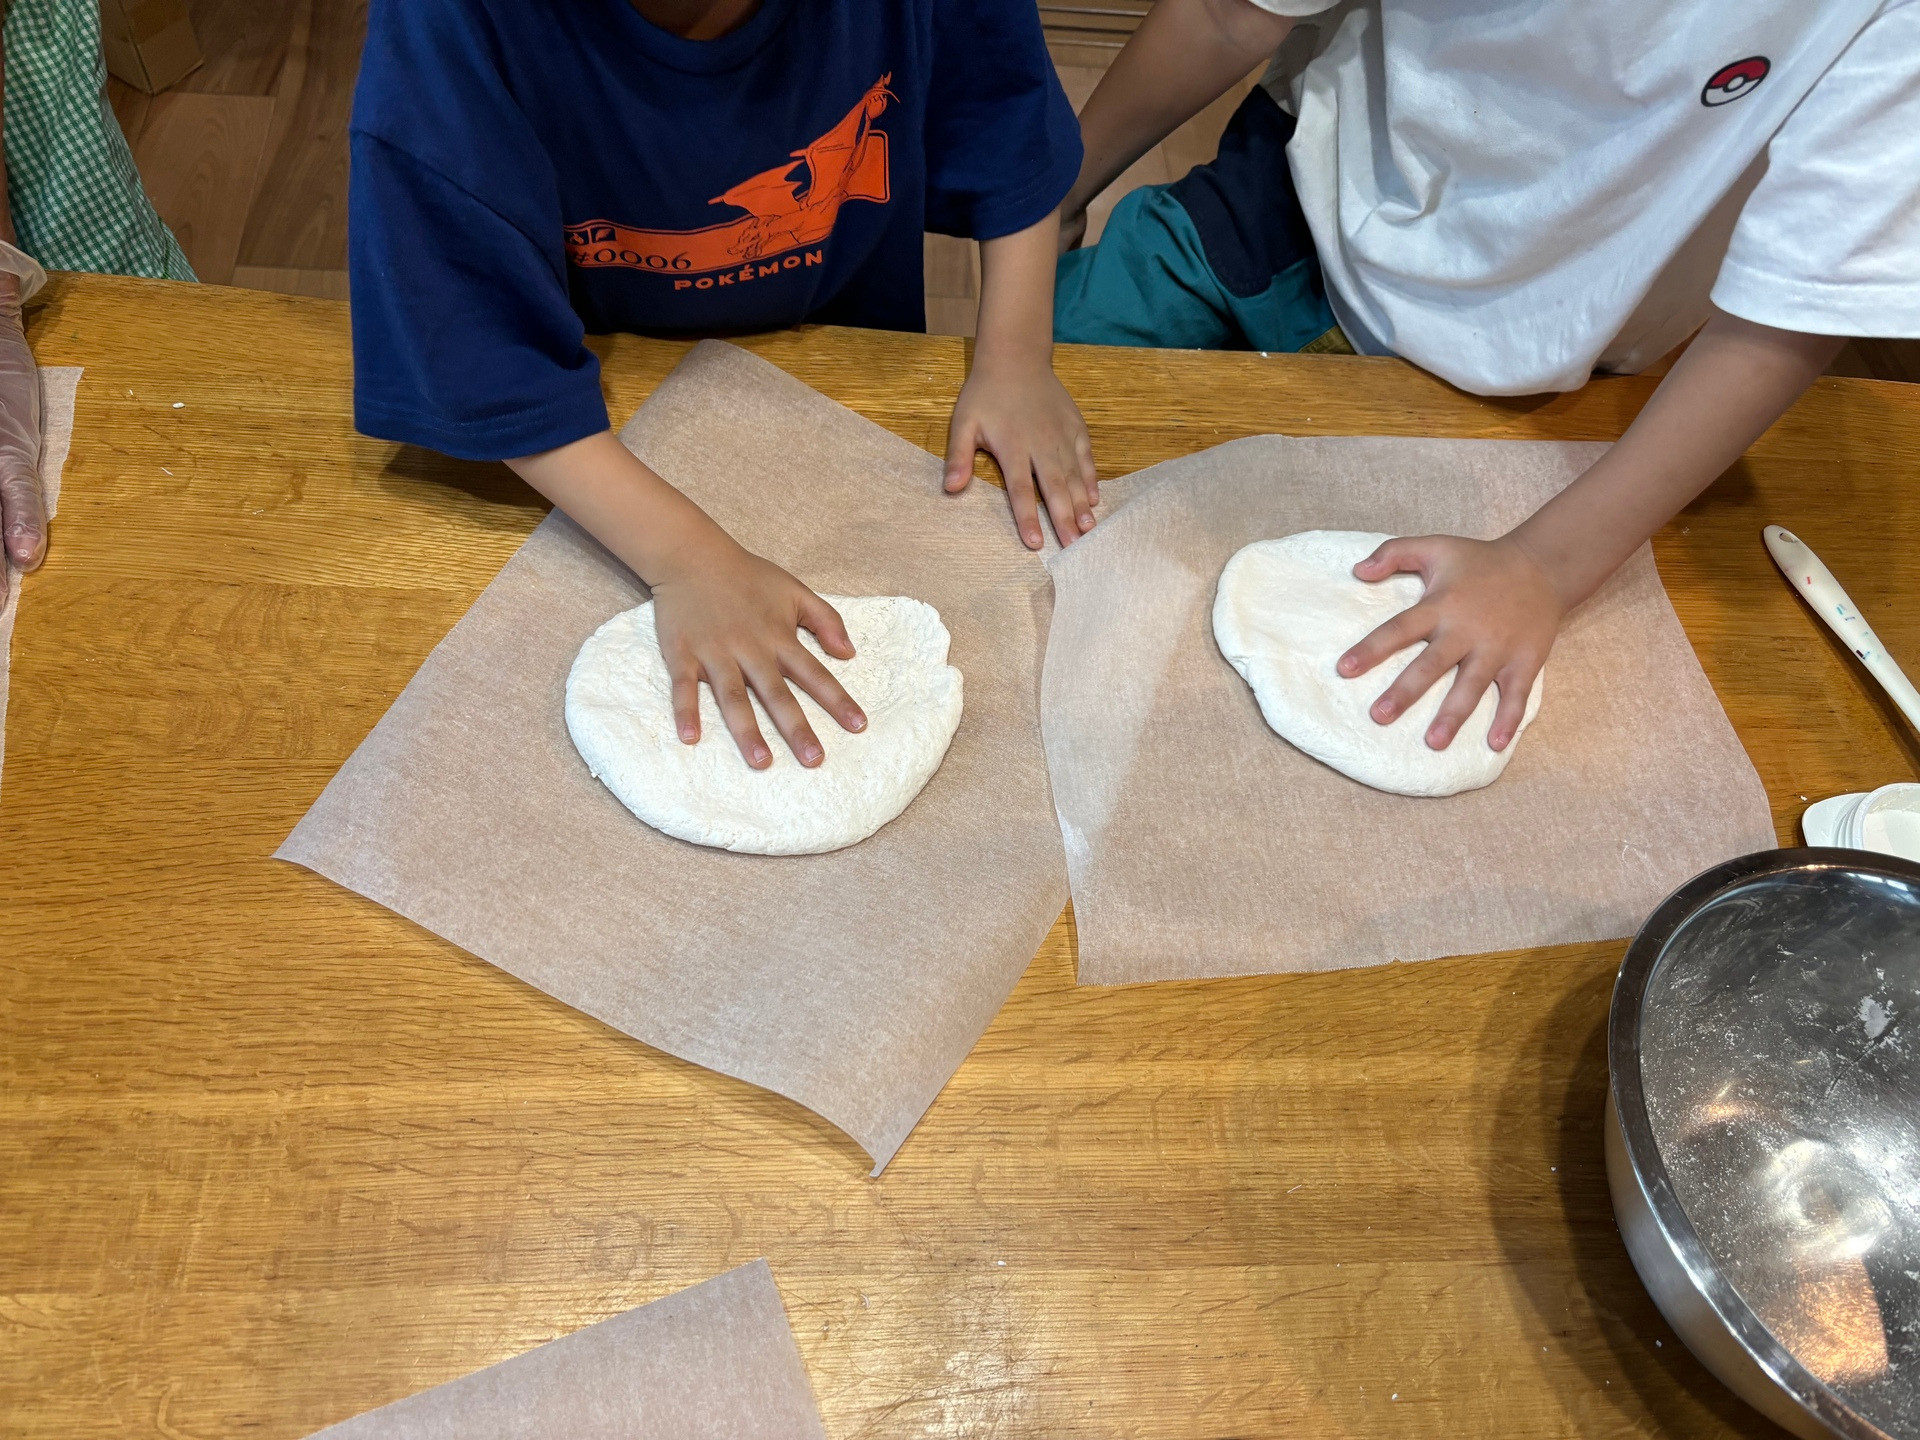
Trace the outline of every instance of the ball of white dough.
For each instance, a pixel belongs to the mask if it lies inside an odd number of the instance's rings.
[[[799,637],[856,700],[869,720],[864,730],[849,733],[796,686],[790,687],[826,753],[822,764],[810,769],[798,764],[755,696],[755,715],[774,759],[761,771],[749,767],[738,751],[707,685],[699,686],[701,739],[691,746],[679,740],[672,711],[670,678],[659,649],[652,602],[614,616],[583,644],[567,678],[565,717],[570,735],[590,770],[642,821],[681,840],[746,853],[780,855],[823,853],[862,841],[902,812],[937,770],[957,729],[962,709],[962,675],[946,662],[951,638],[933,607],[909,597],[826,597],[844,619],[857,655],[848,662],[826,656],[807,631]]]
[[[1391,723],[1382,727],[1369,716],[1370,707],[1426,645],[1408,646],[1359,678],[1344,678],[1335,669],[1339,657],[1379,625],[1421,600],[1424,586],[1418,576],[1398,575],[1374,584],[1355,579],[1352,568],[1392,536],[1364,532],[1310,531],[1248,545],[1233,555],[1220,576],[1211,621],[1222,656],[1249,682],[1268,726],[1299,749],[1355,780],[1381,790],[1415,796],[1445,796],[1485,786],[1500,776],[1540,705],[1543,677],[1535,677],[1519,732],[1502,752],[1491,749],[1486,740],[1497,706],[1497,690],[1490,686],[1446,750],[1431,750],[1424,738],[1458,671],[1450,671]]]

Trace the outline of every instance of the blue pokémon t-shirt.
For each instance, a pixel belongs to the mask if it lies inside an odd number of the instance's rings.
[[[1082,158],[1077,122],[1056,79],[1032,0],[769,0],[740,28],[716,41],[684,41],[645,21],[627,0],[374,0],[351,124],[350,249],[356,423],[361,432],[478,460],[537,453],[608,428],[595,355],[582,342],[586,332],[725,333],[814,321],[904,330],[924,330],[923,229],[990,240],[1044,219],[1069,189]]]

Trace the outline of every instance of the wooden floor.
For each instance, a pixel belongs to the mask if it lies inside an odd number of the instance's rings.
[[[346,298],[347,125],[366,21],[366,0],[186,0],[207,62],[162,96],[148,97],[114,79],[109,92],[151,197],[203,281],[326,298]],[[1060,77],[1076,111],[1083,106],[1144,6],[1067,2],[1040,6]],[[1224,125],[1255,80],[1252,76],[1144,156],[1090,207],[1089,242],[1095,240],[1114,204],[1134,187],[1171,181],[1214,157]],[[929,235],[926,242],[927,329],[936,334],[973,334],[978,291],[978,249],[972,241]],[[1920,341],[1850,341],[1831,373],[1920,382]]]
[[[187,0],[206,63],[163,95],[148,97],[115,80],[108,84],[112,101],[155,206],[174,230],[202,281],[337,298],[346,296],[347,123],[366,19],[366,0]]]

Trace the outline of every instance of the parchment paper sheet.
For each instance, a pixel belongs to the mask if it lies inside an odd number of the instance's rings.
[[[578,647],[605,619],[645,598],[632,576],[561,515],[546,519],[424,665],[278,852],[370,897],[569,1004],[659,1048],[798,1100],[847,1132],[883,1167],[997,1011],[1066,902],[1066,879],[1039,735],[1038,678],[1050,606],[1045,565],[1020,547],[1002,494],[978,483],[959,498],[940,494],[941,462],[739,349],[712,341],[697,348],[643,407],[621,438],[745,544],[827,594],[909,594],[936,606],[952,635],[951,662],[964,673],[964,716],[941,769],[903,814],[864,843],[823,857],[741,856],[674,841],[635,820],[588,771],[564,730],[564,681]],[[820,737],[833,764],[831,726]]]
[[[63,469],[70,449],[77,388],[83,372],[82,367],[44,367],[39,369],[42,410],[42,443],[40,465],[40,478],[49,519],[57,508]],[[4,770],[5,744],[5,720],[9,690],[10,647],[23,580],[0,547],[0,770]]]
[[[825,1433],[767,1261],[758,1260],[698,1285],[596,1324],[485,1369],[324,1429],[310,1440],[659,1440],[824,1440]]]
[[[1579,474],[1604,447],[1587,444],[1374,438],[1291,439],[1268,435],[1239,441],[1143,471],[1136,496],[1087,538],[1049,561],[1057,596],[1044,675],[1043,717],[1050,774],[1068,859],[1078,933],[1080,981],[1099,984],[1337,968],[1625,936],[1677,885],[1716,861],[1776,844],[1765,791],[1699,666],[1644,547],[1601,592],[1568,619],[1546,670],[1542,709],[1503,776],[1487,788],[1444,799],[1396,797],[1361,786],[1294,749],[1264,725],[1250,689],[1219,653],[1210,628],[1216,581],[1229,556],[1249,542],[1314,528],[1493,536],[1509,528]]]

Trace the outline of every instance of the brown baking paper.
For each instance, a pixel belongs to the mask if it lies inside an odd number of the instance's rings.
[[[56,511],[64,465],[70,449],[77,389],[83,372],[82,367],[43,367],[38,370],[41,395],[41,433],[40,478],[49,520]],[[5,767],[5,720],[9,690],[10,648],[23,580],[0,545],[0,771]]]
[[[311,1440],[689,1440],[824,1440],[825,1430],[766,1260],[757,1260],[711,1280],[596,1324],[485,1369],[319,1431]]]
[[[1039,736],[1038,679],[1051,591],[1043,563],[1019,546],[1003,495],[982,484],[957,497],[940,494],[941,462],[733,346],[700,345],[635,416],[621,438],[742,542],[827,594],[909,594],[935,606],[953,637],[950,659],[964,674],[964,715],[941,768],[904,813],[863,843],[824,856],[743,856],[675,841],[637,821],[586,769],[564,727],[564,682],[578,648],[604,620],[646,598],[631,574],[561,515],[548,517],[435,651],[278,852],[374,899],[569,1004],[653,1046],[800,1101],[848,1133],[883,1167],[992,1018],[1066,902],[1065,873]],[[701,744],[732,744],[716,726]],[[831,723],[819,735],[834,764]]]
[[[1486,788],[1446,798],[1410,798],[1373,791],[1306,756],[1266,727],[1250,689],[1217,650],[1210,614],[1219,572],[1241,546],[1316,528],[1491,537],[1511,527],[1581,472],[1605,447],[1588,444],[1266,436],[1239,441],[1144,471],[1137,495],[1086,539],[1050,560],[1057,595],[1044,677],[1043,715],[1050,774],[1068,857],[1083,984],[1329,969],[1626,936],[1678,884],[1719,860],[1776,844],[1766,796],[1669,604],[1647,547],[1566,622],[1545,673],[1542,707],[1502,777]]]

